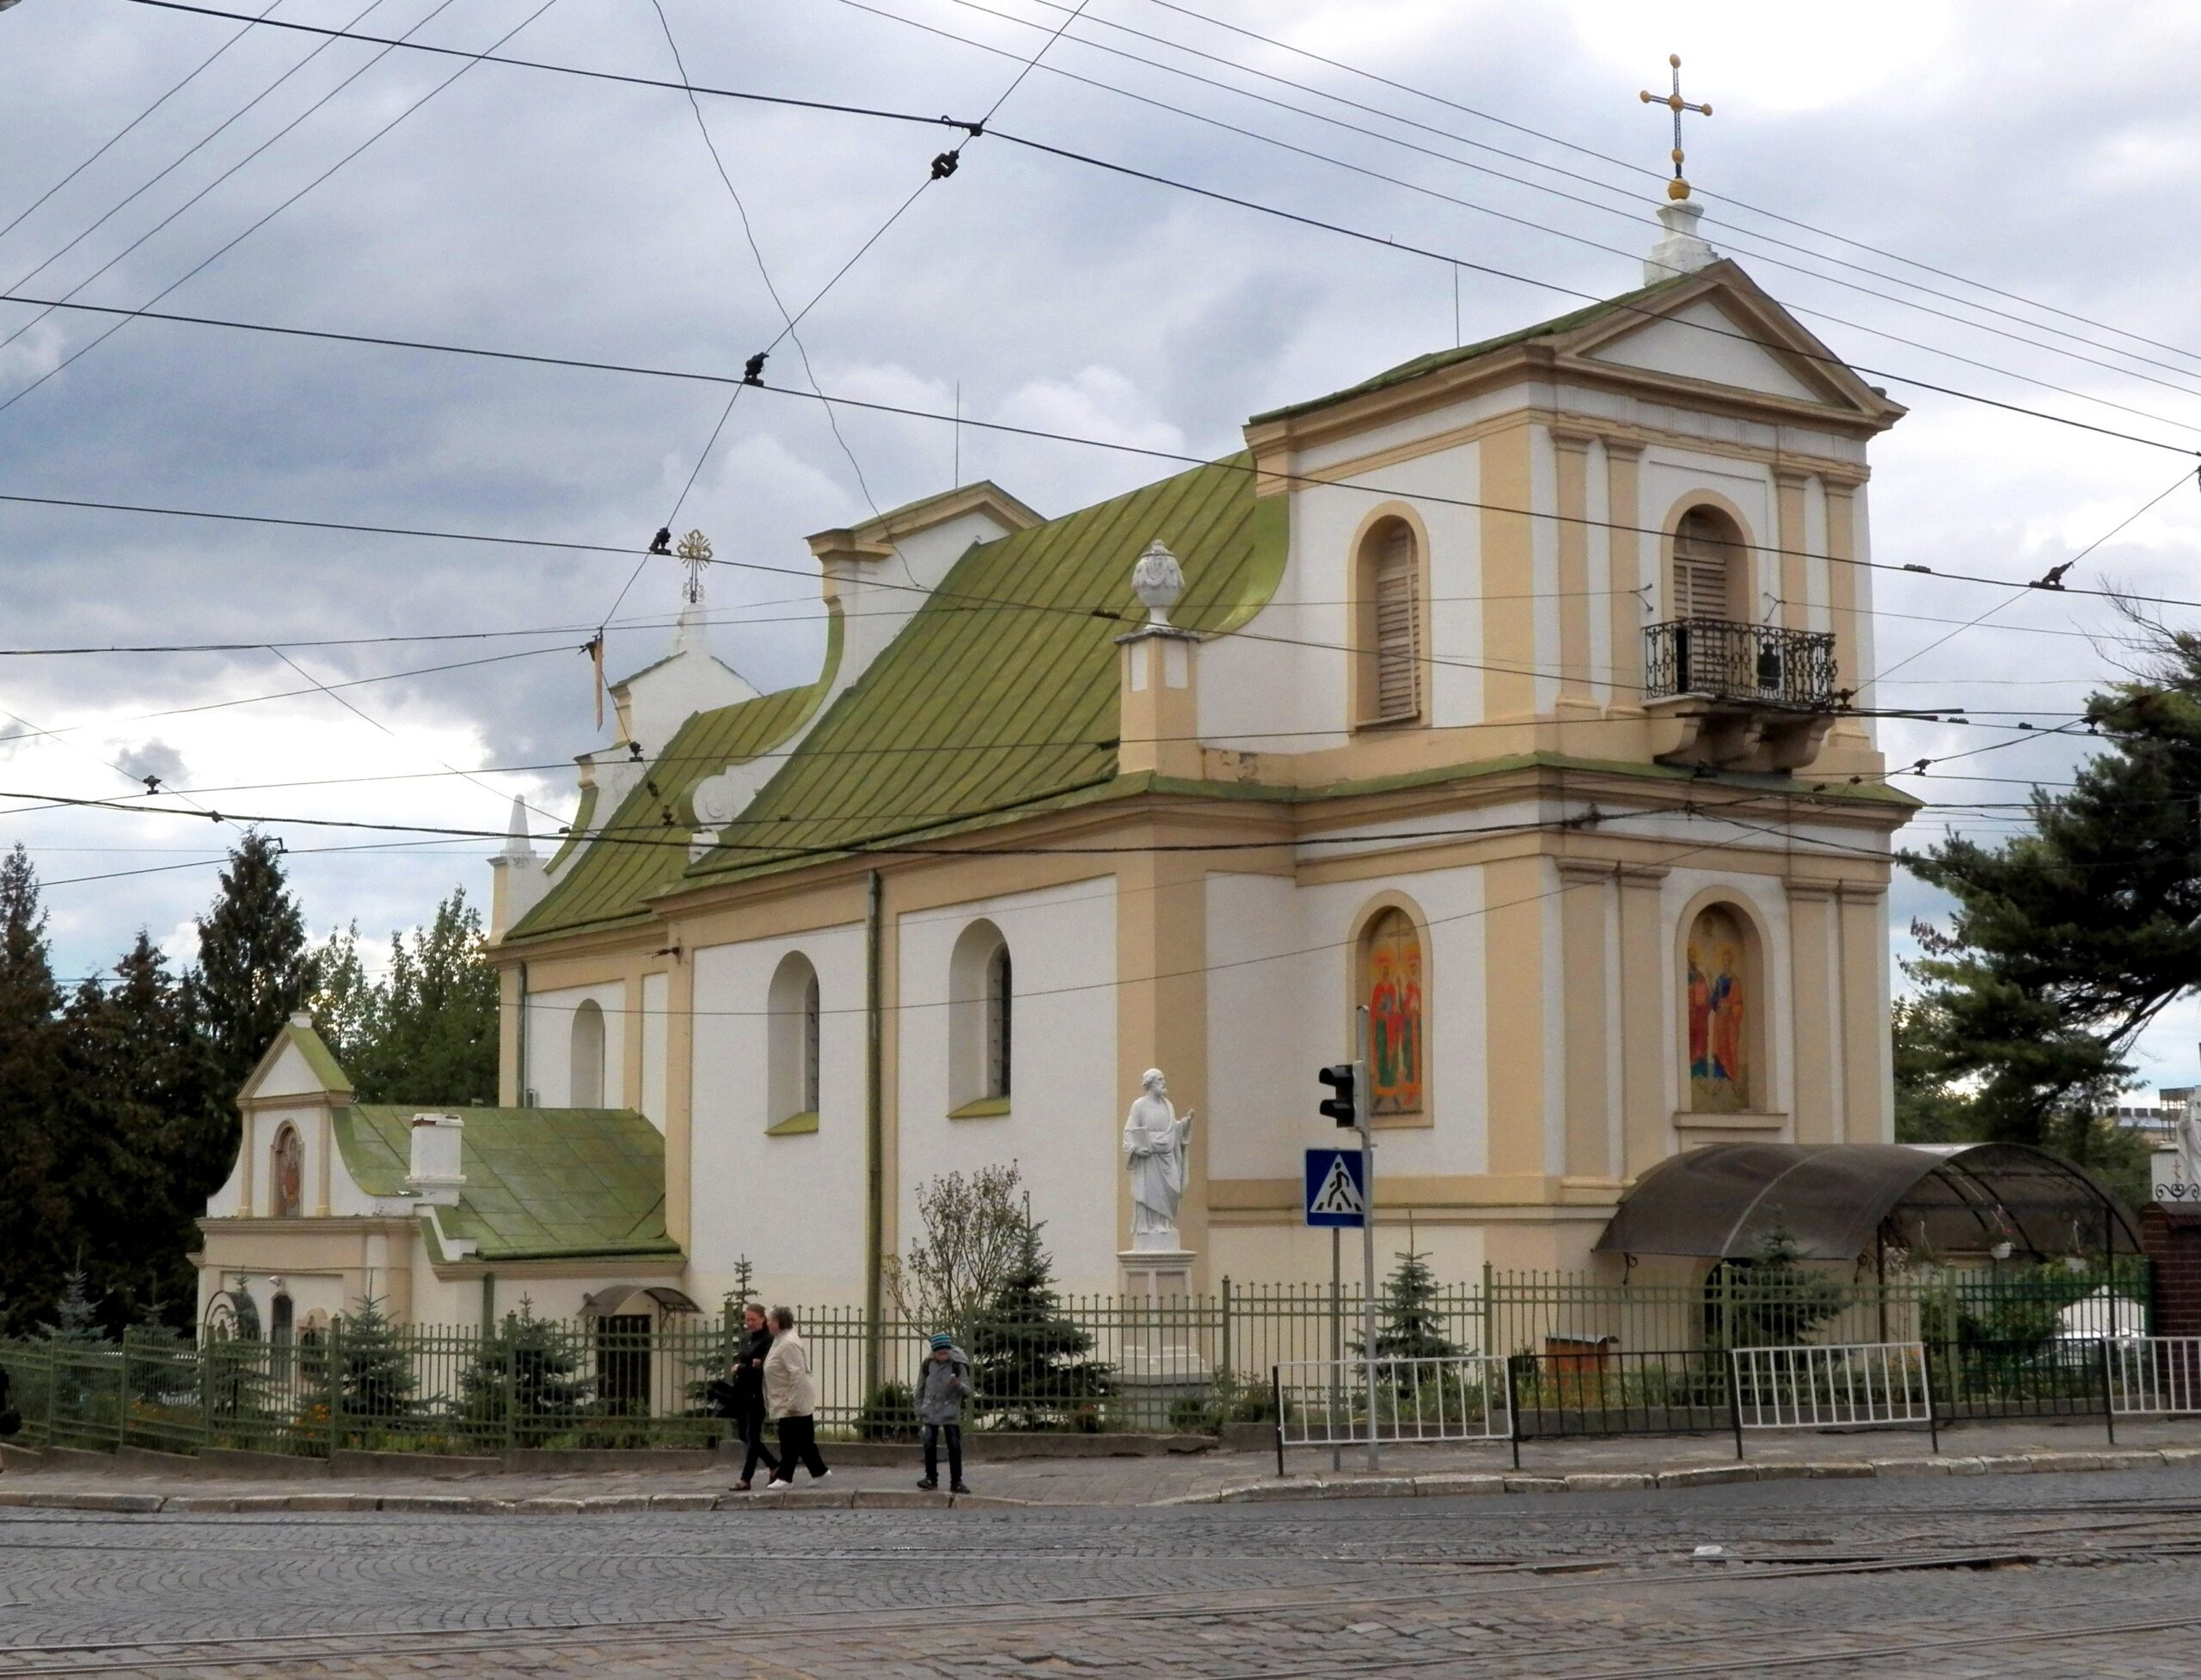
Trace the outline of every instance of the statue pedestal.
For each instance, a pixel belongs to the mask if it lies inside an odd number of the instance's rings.
[[[1136,1235],[1132,1248],[1119,1252],[1125,1296],[1115,1358],[1118,1401],[1124,1420],[1132,1427],[1159,1432],[1199,1426],[1180,1415],[1208,1397],[1214,1374],[1202,1346],[1211,1331],[1191,1294],[1193,1253],[1179,1247],[1175,1232]]]

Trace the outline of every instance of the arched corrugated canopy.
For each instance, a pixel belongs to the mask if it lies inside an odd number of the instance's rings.
[[[625,1283],[610,1285],[584,1297],[582,1307],[584,1315],[604,1318],[618,1313],[637,1297],[647,1297],[666,1313],[697,1313],[702,1309],[683,1291],[668,1285],[647,1285]]]
[[[2013,1254],[2032,1256],[2138,1252],[2134,1224],[2112,1195],[2081,1168],[2039,1149],[2012,1144],[1932,1145],[1745,1143],[1703,1146],[1671,1157],[1646,1172],[1626,1196],[1597,1245],[1599,1250],[1639,1254],[1745,1260],[1759,1257],[1772,1230],[1785,1227],[1804,1260],[1851,1260],[1872,1251],[1884,1225],[1888,1243],[1940,1254],[1987,1254],[2006,1242]]]

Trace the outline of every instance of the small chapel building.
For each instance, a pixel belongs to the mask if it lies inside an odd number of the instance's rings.
[[[647,1252],[586,1254],[610,1224],[577,1225],[556,1262],[573,1291],[641,1281],[715,1303],[745,1258],[767,1297],[815,1304],[875,1302],[883,1262],[908,1248],[926,1180],[992,1162],[1018,1163],[1064,1289],[1113,1292],[1141,1283],[1121,1128],[1150,1067],[1192,1124],[1178,1223],[1185,1286],[1326,1277],[1330,1245],[1303,1225],[1303,1150],[1340,1138],[1317,1113],[1319,1067],[1352,1058],[1364,1009],[1380,1223],[1413,1228],[1437,1272],[1618,1266],[1591,1250],[1631,1182],[1674,1154],[1708,1142],[1891,1140],[1887,902],[1891,837],[1912,811],[1848,698],[1873,671],[1867,445],[1904,413],[1701,239],[1680,204],[1638,290],[1483,343],[1438,352],[1247,422],[1243,451],[1055,518],[981,481],[812,537],[830,631],[814,682],[761,695],[712,656],[700,610],[685,614],[672,656],[614,688],[617,740],[581,757],[579,814],[551,856],[519,827],[495,863],[493,960],[502,975],[502,1109],[463,1112],[459,1197],[475,1182],[476,1135],[613,1137],[656,1207],[631,1228]],[[461,1256],[446,1232],[418,1237],[416,1303],[496,1268],[493,1240]],[[397,1121],[366,1116],[322,1132],[395,1186]],[[205,1222],[270,1218],[267,1173],[241,1173]],[[561,1206],[588,1202],[586,1174],[560,1178]]]

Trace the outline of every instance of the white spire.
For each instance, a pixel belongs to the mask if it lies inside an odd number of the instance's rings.
[[[516,859],[531,859],[534,855],[526,806],[522,796],[514,795],[508,825],[508,837],[501,853],[504,857]]]
[[[1676,199],[1658,205],[1657,214],[1665,230],[1644,262],[1644,278],[1646,285],[1700,270],[1720,260],[1719,253],[1697,234],[1697,226],[1703,207],[1693,199]]]

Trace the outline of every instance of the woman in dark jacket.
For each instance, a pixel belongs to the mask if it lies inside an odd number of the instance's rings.
[[[743,1309],[746,1343],[737,1359],[732,1376],[734,1395],[733,1418],[745,1447],[745,1462],[734,1491],[750,1492],[755,1471],[760,1462],[773,1476],[779,1475],[779,1459],[763,1444],[766,1419],[763,1366],[774,1339],[762,1308],[751,1303]]]

